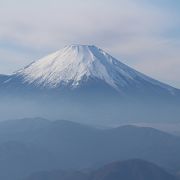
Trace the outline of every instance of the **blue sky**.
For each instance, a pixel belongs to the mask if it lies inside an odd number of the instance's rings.
[[[4,73],[8,74],[49,53],[57,50],[69,44],[93,44],[102,48],[123,62],[150,76],[180,88],[180,73],[179,69],[180,65],[180,0],[33,0],[29,1],[25,0],[0,0],[0,74]]]

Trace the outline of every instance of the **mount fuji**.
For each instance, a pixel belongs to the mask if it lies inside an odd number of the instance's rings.
[[[78,120],[90,119],[87,121],[112,121],[117,123],[120,121],[132,121],[137,120],[141,121],[145,119],[153,121],[162,118],[167,121],[176,120],[179,116],[178,112],[180,99],[180,90],[172,87],[166,84],[153,79],[137,71],[122,63],[98,47],[91,45],[70,45],[39,60],[33,62],[29,65],[15,72],[11,75],[0,75],[0,93],[5,102],[12,101],[17,105],[12,105],[15,107],[23,106],[24,111],[26,115],[50,116],[55,118],[59,117]]]
[[[95,46],[81,45],[71,45],[67,46],[61,50],[51,54],[39,60],[32,63],[26,67],[16,72],[11,76],[6,79],[3,83],[4,86],[8,85],[15,80],[19,79],[21,84],[28,86],[32,86],[37,88],[52,89],[61,89],[62,87],[66,87],[70,89],[77,89],[82,87],[90,81],[100,81],[116,91],[120,93],[131,88],[138,89],[143,92],[149,85],[155,91],[158,89],[168,93],[167,94],[175,95],[179,91],[172,87],[155,80],[146,76],[127,66],[114,58],[107,53],[100,49]]]

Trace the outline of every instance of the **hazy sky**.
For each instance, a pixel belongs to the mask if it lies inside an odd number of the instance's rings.
[[[93,44],[105,50],[118,59],[142,72],[155,78],[180,88],[180,0],[30,0],[0,0],[0,74],[4,73],[8,74],[39,58],[59,49],[69,44]]]

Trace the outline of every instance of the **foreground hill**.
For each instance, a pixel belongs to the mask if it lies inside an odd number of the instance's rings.
[[[135,159],[137,160],[131,160],[119,162],[112,163],[105,166],[92,172],[86,173],[81,172],[79,171],[75,172],[59,171],[53,171],[45,172],[33,173],[35,174],[29,176],[26,180],[179,180],[175,176],[167,172],[158,166],[152,163],[145,161]]]
[[[135,158],[142,159],[156,163],[170,172],[174,173],[180,171],[180,138],[170,134],[150,128],[141,128],[134,126],[123,126],[118,128],[106,129],[98,129],[86,125],[65,121],[53,121],[53,122],[37,118],[36,120],[29,119],[0,122],[0,173],[1,179],[10,180],[13,178],[15,180],[37,171],[47,171],[55,169],[67,169],[65,170],[74,169],[97,168],[113,161],[123,160]]]

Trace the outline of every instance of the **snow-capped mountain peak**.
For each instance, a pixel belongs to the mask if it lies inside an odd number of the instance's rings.
[[[162,88],[166,88],[167,90],[172,92],[173,88],[158,81],[152,79],[146,76],[127,66],[114,58],[104,51],[92,45],[70,45],[62,49],[43,58],[32,63],[28,66],[16,72],[15,74],[22,77],[24,83],[33,84],[37,86],[41,86],[50,88],[54,88],[59,87],[62,85],[67,85],[72,88],[76,88],[80,86],[82,82],[92,79],[100,80],[104,82],[108,85],[117,90],[131,85],[140,86],[145,81],[151,84],[156,85]]]
[[[30,83],[35,83],[41,85],[52,87],[60,86],[58,85],[63,84],[67,84],[71,83],[72,87],[78,86],[82,79],[87,79],[90,77],[100,79],[104,81],[110,85],[116,88],[116,83],[113,78],[112,75],[115,64],[113,64],[114,59],[109,55],[102,50],[94,46],[84,45],[70,45],[37,61],[33,62],[33,63],[16,73],[24,77],[24,81]]]

